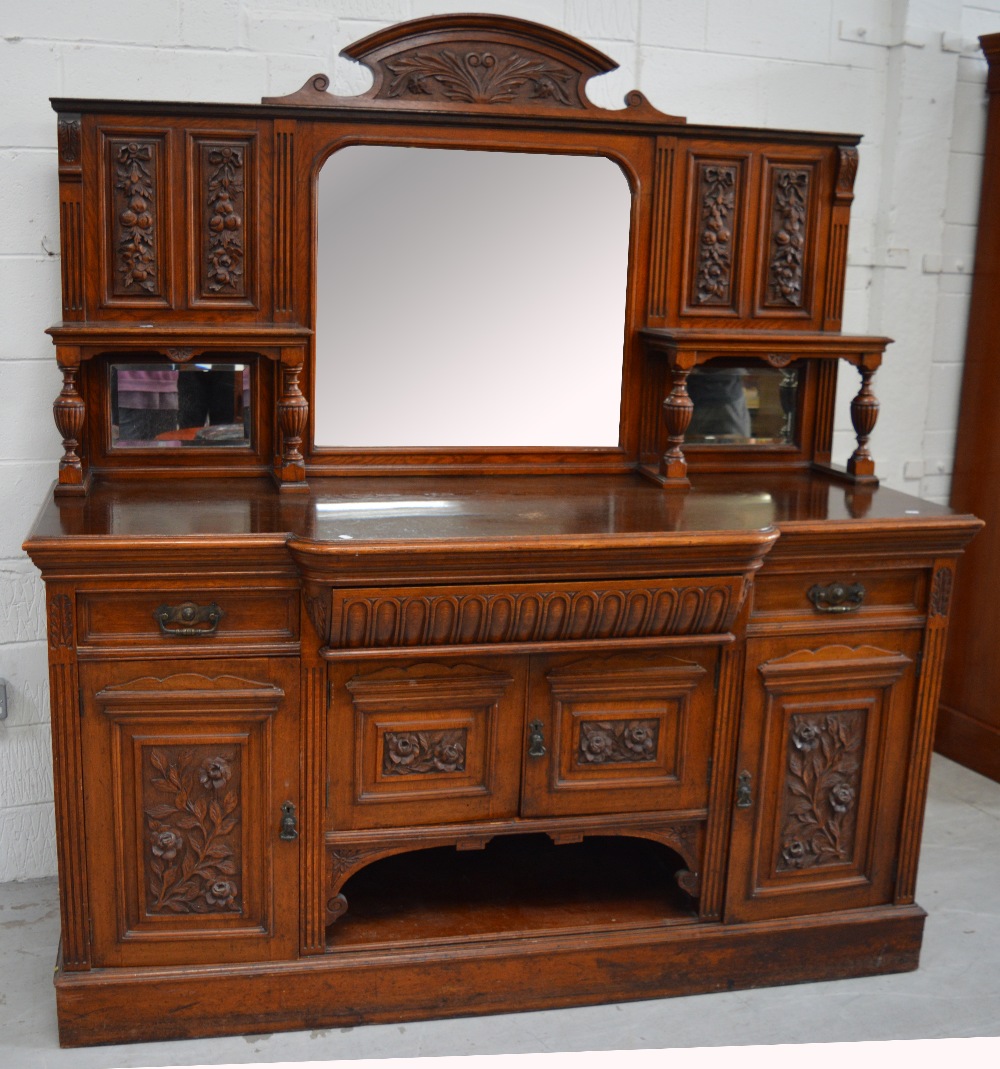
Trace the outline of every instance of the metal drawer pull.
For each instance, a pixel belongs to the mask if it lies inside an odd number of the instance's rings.
[[[279,834],[279,838],[284,841],[295,841],[298,837],[297,819],[295,806],[291,801],[287,801],[281,805],[282,815]]]
[[[836,582],[827,586],[815,585],[807,591],[807,596],[817,611],[829,613],[844,613],[857,611],[863,603],[866,592],[864,587],[861,583],[845,584]]]
[[[216,603],[205,606],[200,606],[192,602],[187,602],[174,606],[163,604],[152,613],[158,623],[162,634],[179,637],[200,637],[209,635],[215,632],[224,613]]]
[[[529,725],[529,737],[528,756],[533,757],[540,757],[546,755],[546,748],[544,744],[543,725],[540,720],[532,720]]]

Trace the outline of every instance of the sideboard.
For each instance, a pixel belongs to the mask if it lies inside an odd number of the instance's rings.
[[[64,381],[54,412],[65,446],[56,487],[25,546],[46,581],[62,937],[55,982],[61,1043],[74,1045],[327,1026],[564,1006],[915,969],[925,916],[913,896],[954,569],[979,520],[879,487],[868,443],[879,411],[873,381],[888,339],[841,334],[840,323],[856,136],[701,127],[658,111],[636,92],[619,112],[593,106],[585,82],[614,63],[560,31],[500,16],[444,16],[383,30],[346,50],[374,72],[368,93],[340,99],[319,75],[297,93],[250,106],[58,100],[64,320],[50,329]],[[451,211],[487,177],[450,182],[452,166],[609,161],[624,200],[617,251],[596,250],[598,206],[586,200],[555,243],[547,225],[583,188],[557,174],[551,207],[516,236],[497,276],[486,276],[514,222],[486,231],[514,177],[480,200],[481,229],[435,222],[429,239],[377,229],[390,205],[416,188],[424,156],[350,180],[337,170],[338,208],[324,199],[323,167],[363,158],[358,147],[423,152],[438,167],[409,216]],[[577,402],[592,303],[586,280],[611,262],[613,345],[599,344],[615,380],[612,439],[548,440],[545,426]],[[830,462],[837,365],[857,374],[856,448],[844,470]],[[445,365],[434,365],[451,322],[484,294],[488,302]],[[478,442],[453,441],[450,419],[471,410],[486,429]],[[320,416],[346,392],[360,429]],[[507,402],[490,407],[524,355],[527,374]],[[391,443],[410,412],[413,446],[367,444],[369,430]],[[346,249],[353,267],[334,277],[323,256]],[[516,399],[542,398],[541,414],[519,422]],[[346,214],[361,220],[359,237],[326,228]],[[488,342],[508,325],[515,330],[495,353]]]

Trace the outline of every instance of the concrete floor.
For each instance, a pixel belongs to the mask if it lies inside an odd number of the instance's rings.
[[[1000,1036],[1000,786],[936,755],[933,764],[917,899],[929,913],[920,970],[908,974],[575,1009],[408,1024],[68,1050],[58,1049],[51,979],[58,937],[57,893],[54,879],[0,885],[0,1065],[5,1069],[131,1069],[137,1067],[556,1052]]]

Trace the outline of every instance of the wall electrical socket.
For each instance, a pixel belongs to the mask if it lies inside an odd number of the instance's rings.
[[[4,720],[8,717],[7,681],[0,678],[0,721]]]

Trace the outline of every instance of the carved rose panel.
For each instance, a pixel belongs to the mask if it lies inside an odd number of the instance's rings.
[[[580,720],[579,735],[577,751],[577,764],[583,766],[591,764],[653,762],[657,756],[660,721],[655,719],[603,721]]]
[[[810,171],[806,169],[775,168],[772,177],[770,244],[767,274],[766,305],[771,306],[801,308],[804,301],[803,290],[806,256],[808,206],[810,185]]]
[[[247,292],[246,267],[246,221],[247,199],[246,180],[250,147],[246,141],[202,142],[198,144],[198,162],[202,200],[201,297],[244,297]]]
[[[385,74],[380,95],[388,98],[415,99],[427,98],[469,104],[533,103],[566,107],[581,107],[577,94],[578,72],[537,53],[498,44],[486,47],[478,45],[471,48],[459,46],[417,49],[394,57],[385,63]]]
[[[142,809],[144,824],[145,909],[148,915],[204,913],[242,913],[241,772],[240,754],[230,749],[208,746],[179,747],[143,747]]]
[[[796,714],[791,717],[787,739],[786,774],[780,814],[781,830],[775,871],[781,872],[847,863],[853,861],[864,737],[867,713],[858,709],[831,714]]]
[[[385,732],[383,736],[383,749],[382,772],[386,775],[417,775],[421,774],[465,772],[467,741],[467,729],[451,730],[410,732]]]
[[[715,305],[728,306],[732,304],[731,287],[733,259],[734,219],[737,184],[737,167],[703,163],[699,168],[699,176],[697,200],[699,225],[698,231],[693,303],[700,305]]]
[[[159,193],[157,183],[160,143],[155,140],[134,140],[108,139],[108,149],[112,174],[112,254],[114,267],[113,292],[115,296],[156,296],[162,293],[161,267],[159,256]]]

